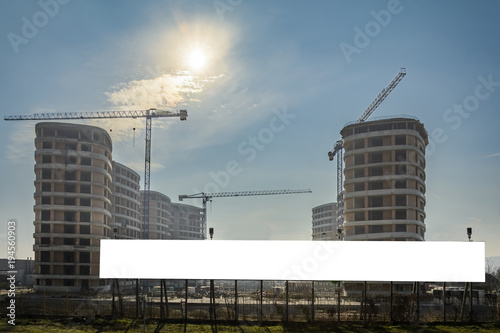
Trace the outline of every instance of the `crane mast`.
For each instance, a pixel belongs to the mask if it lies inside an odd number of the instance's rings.
[[[203,206],[202,227],[202,232],[204,238],[207,220],[207,214],[206,205],[207,201],[212,201],[212,198],[221,197],[230,197],[249,196],[272,195],[290,194],[307,193],[312,193],[312,191],[308,189],[302,190],[271,190],[251,191],[229,192],[207,193],[202,192],[200,193],[189,195],[178,195],[179,201],[183,201],[185,199],[202,199]]]
[[[336,142],[332,150],[328,152],[329,160],[332,161],[336,155],[337,157],[337,229],[339,240],[342,240],[342,232],[344,219],[343,214],[344,203],[343,196],[343,139],[336,141]],[[369,106],[361,115],[355,123],[361,123],[367,120],[369,117],[376,109],[394,89],[404,77],[406,74],[406,69],[402,67],[400,71],[397,75],[386,88],[384,88]]]
[[[146,110],[114,111],[81,112],[37,113],[29,115],[19,115],[5,116],[4,121],[23,120],[73,120],[96,119],[125,118],[146,118],[145,160],[144,191],[143,216],[143,239],[149,239],[149,215],[150,193],[150,176],[151,154],[151,144],[152,118],[175,117],[179,117],[181,121],[187,120],[187,110],[181,110],[174,112],[163,110],[159,110],[153,108]]]

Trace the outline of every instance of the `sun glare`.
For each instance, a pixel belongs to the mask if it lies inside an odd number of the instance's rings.
[[[206,60],[206,56],[203,52],[199,50],[194,50],[190,55],[189,60],[189,64],[192,69],[197,70],[201,69],[205,64]]]

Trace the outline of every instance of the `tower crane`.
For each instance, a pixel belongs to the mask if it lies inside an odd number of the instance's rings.
[[[343,139],[336,141],[332,150],[328,152],[329,161],[332,161],[336,155],[337,157],[337,231],[340,239],[342,239],[342,232],[344,219],[343,214],[344,203],[343,196]],[[406,75],[406,69],[402,67],[400,71],[387,87],[383,89],[375,99],[361,115],[355,123],[361,123],[367,120],[375,110],[385,99]]]
[[[189,195],[178,195],[179,201],[183,201],[185,199],[202,199],[203,206],[202,227],[202,234],[205,235],[206,218],[207,214],[206,205],[207,201],[212,201],[212,198],[221,197],[229,197],[248,196],[271,195],[289,194],[308,193],[312,193],[312,191],[308,189],[302,190],[271,190],[251,191],[229,192],[207,193],[202,192],[200,193]]]
[[[29,115],[19,115],[5,116],[4,120],[8,121],[19,120],[61,120],[65,119],[72,120],[95,119],[124,118],[146,118],[145,158],[144,194],[143,215],[143,239],[149,239],[149,217],[150,195],[150,177],[151,155],[151,144],[152,118],[175,117],[179,117],[181,121],[187,120],[187,110],[181,110],[174,112],[152,108],[147,110],[115,111],[81,112],[47,113],[36,113]]]

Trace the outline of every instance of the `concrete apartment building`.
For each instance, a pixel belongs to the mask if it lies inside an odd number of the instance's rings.
[[[344,177],[344,235],[346,241],[357,240],[420,241],[424,240],[425,228],[425,148],[428,143],[427,133],[422,123],[415,119],[407,118],[391,118],[387,119],[352,124],[343,128],[341,132],[344,143]]]
[[[348,124],[341,131],[344,149],[344,206],[343,241],[424,241],[426,228],[425,221],[425,187],[425,149],[428,143],[428,135],[422,123],[414,118],[400,117]],[[335,232],[336,222],[336,214],[330,215],[336,207],[335,202],[313,207],[313,240],[330,240]],[[390,293],[390,284],[381,282],[376,283],[344,282],[343,289],[346,294],[360,294],[365,287],[369,293]],[[399,283],[394,285],[394,292],[411,292],[412,284]],[[329,226],[333,227],[331,232]]]
[[[90,288],[94,289],[109,288],[107,281],[99,278],[99,252],[100,240],[112,237],[111,218],[112,149],[111,138],[105,130],[96,127],[62,123],[49,122],[36,124],[35,153],[35,189],[34,198],[35,228],[33,249],[35,253],[34,270],[34,289],[46,291],[78,291]]]
[[[155,191],[150,191],[149,216],[149,235],[148,239],[172,239],[171,230],[172,221],[171,204],[171,199],[165,194]],[[144,191],[141,191],[141,203],[144,204]],[[144,217],[144,205],[141,205],[142,216]]]
[[[337,232],[337,214],[338,204],[335,202],[325,204],[312,208],[312,240],[339,240],[339,236]]]
[[[138,173],[126,166],[117,162],[113,161],[113,170],[112,174],[113,178],[112,188],[113,198],[113,215],[111,225],[113,229],[114,238],[123,239],[138,239],[142,238],[142,226],[140,212],[140,177]]]
[[[344,177],[344,219],[343,228],[345,241],[424,241],[426,228],[425,223],[425,149],[428,142],[428,135],[422,123],[415,119],[403,117],[401,118],[391,118],[352,124],[344,127],[341,132],[345,151],[344,156]],[[346,281],[343,286],[345,294],[361,293],[364,288],[371,293],[390,293],[390,283],[372,282],[366,284]],[[409,283],[399,283],[393,285],[394,291],[408,293],[412,291],[413,286]]]
[[[206,239],[206,226],[203,225],[203,209],[195,206],[177,203],[171,203],[173,223],[172,226],[172,239],[197,240],[202,240]]]

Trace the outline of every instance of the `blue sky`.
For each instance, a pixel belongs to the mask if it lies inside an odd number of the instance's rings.
[[[178,195],[207,190],[231,191],[310,188],[313,194],[235,198],[216,198],[209,207],[208,224],[215,229],[216,239],[311,239],[311,207],[336,200],[335,165],[326,158],[344,124],[355,120],[404,66],[408,75],[374,113],[373,117],[407,114],[422,120],[431,137],[427,157],[426,239],[433,241],[467,241],[466,228],[473,227],[473,240],[486,242],[486,256],[500,256],[500,148],[499,144],[500,104],[500,3],[496,1],[258,1],[240,0],[198,1],[41,1],[4,1],[0,3],[0,96],[3,116],[36,113],[159,108],[168,110],[187,109],[189,116],[185,123],[173,118],[153,121],[152,189],[163,192],[176,202]],[[33,210],[34,122],[0,122],[2,185],[0,200],[0,221],[18,220],[18,258],[32,256]],[[104,122],[80,122],[112,129],[114,159],[132,167],[143,176],[144,142],[144,120],[119,120]],[[204,65],[195,70],[189,58],[196,50],[205,56]]]

